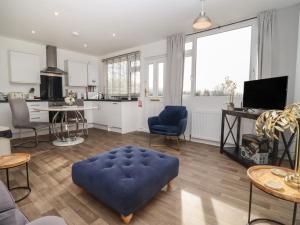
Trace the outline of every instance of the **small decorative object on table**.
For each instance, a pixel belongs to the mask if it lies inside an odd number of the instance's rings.
[[[268,139],[263,137],[259,137],[253,134],[244,134],[242,137],[242,143],[241,156],[248,159],[253,161],[257,164],[268,164],[269,156],[269,143]]]
[[[75,102],[76,101],[75,98],[75,94],[71,91],[67,97],[65,99],[65,103],[70,106],[72,106]]]
[[[295,103],[290,105],[289,105],[283,110],[272,110],[262,113],[256,122],[256,130],[258,135],[261,136],[267,135],[266,136],[271,139],[279,139],[278,133],[288,130],[292,133],[296,132],[296,136],[295,163],[294,173],[287,175],[284,179],[286,183],[292,187],[300,189],[300,156],[299,158],[300,152],[299,145],[300,135],[299,124],[298,120],[300,119],[300,103]]]
[[[237,87],[236,88],[236,83],[234,81],[230,80],[228,76],[226,77],[225,78],[225,82],[223,83],[222,84],[223,89],[225,94],[229,95],[229,102],[227,104],[227,109],[230,110],[234,110],[234,102],[233,104],[234,99],[235,91]]]

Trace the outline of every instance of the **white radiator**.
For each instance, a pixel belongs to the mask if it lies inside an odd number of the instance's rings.
[[[221,128],[221,119],[222,114],[221,111],[212,111],[202,110],[200,111],[196,111],[192,112],[191,125],[191,138],[198,139],[215,142],[220,142]],[[241,124],[241,138],[243,134],[255,133],[254,125],[256,121],[247,119],[242,119]],[[225,120],[225,127],[224,132],[225,138],[228,133],[229,129],[227,124]],[[234,144],[233,140],[230,134],[227,141],[227,144]],[[231,116],[228,116],[228,120],[231,125],[233,122],[235,117]],[[232,132],[236,137],[236,128],[237,122]]]
[[[193,113],[192,111],[191,128],[191,137],[193,138],[211,141],[218,142],[220,141],[221,123],[221,111],[194,111]]]

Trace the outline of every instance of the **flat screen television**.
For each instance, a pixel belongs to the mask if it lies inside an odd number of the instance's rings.
[[[283,109],[286,105],[288,78],[287,76],[278,77],[274,78],[264,79],[249,81],[244,82],[243,106],[244,108],[263,109]]]

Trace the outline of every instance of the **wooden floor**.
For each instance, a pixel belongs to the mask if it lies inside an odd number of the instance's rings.
[[[155,148],[158,150],[179,157],[180,161],[180,169],[179,176],[175,181],[175,190],[171,192],[161,192],[142,209],[137,212],[132,221],[131,225],[177,225],[181,224],[192,225],[245,225],[247,220],[249,189],[249,182],[246,175],[246,169],[219,153],[219,148],[207,145],[187,142],[181,144],[181,152],[166,148]],[[18,205],[25,215],[31,220],[47,215],[57,215],[63,217],[69,225],[90,225],[122,224],[119,215],[102,204],[72,183],[71,175],[71,165],[75,162],[116,147],[130,144],[148,147],[148,138],[146,134],[136,133],[124,135],[91,129],[88,139],[82,144],[71,147],[56,147],[47,143],[41,143],[37,148],[26,150],[22,149],[14,150],[14,152],[29,152],[33,155],[29,166],[30,180],[32,192],[28,198],[22,201]],[[253,200],[253,216],[270,217],[281,221],[287,224],[291,224],[292,204],[269,196],[255,189]],[[23,168],[16,168],[11,171],[11,184],[22,184],[25,180],[25,172]],[[0,171],[0,178],[5,181],[4,171]]]

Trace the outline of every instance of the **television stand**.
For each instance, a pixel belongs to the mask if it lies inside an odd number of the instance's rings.
[[[220,153],[225,153],[227,156],[243,165],[243,166],[248,167],[252,166],[256,164],[250,160],[241,157],[240,152],[240,146],[241,124],[241,120],[245,118],[246,119],[256,120],[260,115],[260,113],[254,112],[243,111],[235,110],[222,110],[222,115],[221,134],[220,149]],[[278,151],[278,141],[274,139],[272,149],[269,160],[271,165],[276,165],[277,161]],[[227,142],[229,137],[233,137],[232,138],[234,142],[234,146],[232,147],[225,146]],[[225,136],[225,122],[227,124],[229,131]],[[232,123],[228,120],[228,116],[233,116],[234,118]],[[234,130],[236,126],[236,135],[234,135]]]

